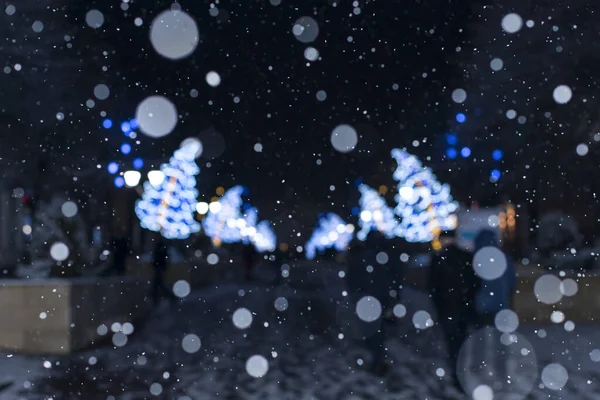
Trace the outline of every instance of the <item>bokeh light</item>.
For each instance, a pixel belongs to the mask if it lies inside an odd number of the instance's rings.
[[[112,162],[108,164],[107,169],[110,174],[115,174],[117,173],[119,169],[119,165],[115,162]]]
[[[123,143],[120,148],[121,152],[126,155],[130,153],[131,151],[131,145],[127,143]]]
[[[453,146],[457,144],[458,140],[456,135],[452,133],[448,133],[446,137],[446,140],[449,145],[453,145]]]
[[[178,10],[166,10],[160,14],[153,20],[150,30],[150,40],[156,52],[167,59],[178,60],[187,57],[195,50],[199,40],[199,34],[197,25],[193,18],[185,12]]]
[[[139,169],[143,168],[144,164],[144,161],[140,158],[135,158],[133,161],[133,166],[135,169]]]
[[[500,179],[501,175],[501,172],[497,169],[493,169],[490,174],[490,178],[491,182],[495,183],[496,182]]]
[[[128,122],[123,122],[120,127],[122,132],[128,134],[132,129],[131,124]]]
[[[150,96],[142,101],[138,106],[136,110],[136,118],[139,124],[140,130],[145,134],[153,138],[159,138],[167,135],[171,133],[175,127],[178,121],[178,116],[177,111],[173,103],[163,96]]]

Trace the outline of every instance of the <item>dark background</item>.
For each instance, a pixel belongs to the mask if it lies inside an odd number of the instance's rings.
[[[329,209],[346,216],[358,197],[354,184],[357,177],[377,188],[380,184],[393,185],[390,149],[399,145],[418,155],[442,180],[452,184],[454,197],[465,203],[496,204],[508,198],[525,203],[535,198],[535,188],[540,182],[552,188],[548,193],[591,192],[587,170],[595,174],[595,165],[575,155],[575,144],[590,140],[595,115],[584,128],[564,134],[581,115],[581,99],[561,108],[552,101],[552,88],[559,84],[573,84],[574,97],[583,90],[566,59],[583,68],[591,52],[567,27],[576,18],[580,30],[593,27],[580,13],[556,15],[556,23],[564,29],[556,32],[538,16],[554,12],[540,6],[520,9],[524,19],[535,18],[538,23],[530,32],[525,27],[516,35],[506,35],[499,26],[502,16],[514,9],[504,6],[460,1],[359,1],[361,15],[353,15],[352,1],[284,1],[276,7],[264,0],[219,2],[217,18],[209,15],[209,1],[181,1],[181,8],[196,19],[202,39],[193,55],[180,61],[162,59],[147,40],[152,19],[170,6],[170,2],[132,1],[124,11],[119,3],[42,0],[19,4],[13,17],[0,12],[5,39],[1,49],[4,67],[20,63],[23,70],[0,74],[0,105],[3,130],[0,152],[6,184],[29,186],[29,181],[41,175],[56,188],[72,185],[73,174],[110,183],[105,165],[116,159],[127,169],[135,155],[145,159],[147,169],[167,160],[185,137],[201,135],[206,149],[198,179],[201,196],[210,199],[216,187],[240,183],[250,188],[250,201],[261,209],[261,217],[275,219],[293,217],[311,226],[318,211]],[[143,136],[130,156],[121,155],[117,149],[125,139],[118,127],[120,121],[133,117],[138,103],[151,94],[162,94],[174,102],[182,118],[170,136],[156,140]],[[360,135],[357,149],[347,155],[334,151],[329,141],[332,129],[343,122],[354,126]],[[291,32],[294,21],[304,15],[316,18],[321,33],[313,44],[300,43]],[[564,56],[551,54],[552,67],[533,62],[539,43],[550,39],[564,43]],[[470,159],[446,159],[446,133],[458,133],[459,147],[468,146],[474,151]],[[111,96],[89,110],[85,105],[99,82],[110,86]],[[104,13],[105,24],[96,31],[85,24],[85,13],[94,7]],[[524,126],[510,126],[503,114],[510,107],[529,118]],[[466,89],[469,98],[465,104],[453,103],[450,95],[457,86]],[[213,69],[221,75],[222,84],[214,89],[205,83],[205,74]],[[505,71],[489,75],[489,61],[493,56],[505,60]],[[309,63],[302,55],[308,45],[319,49],[320,60]],[[495,167],[504,173],[498,184],[489,183],[489,173]],[[504,162],[491,161],[491,152],[498,147],[505,152]],[[116,123],[111,130],[102,129],[103,112]],[[34,20],[44,21],[44,30],[38,34],[30,28]],[[467,114],[466,124],[456,123],[456,112]],[[328,93],[325,102],[315,99],[319,89]],[[264,146],[260,154],[252,149],[257,142]],[[144,19],[141,28],[134,25],[136,16]],[[65,113],[64,121],[56,121],[57,111]],[[548,80],[552,69],[561,79]],[[192,89],[199,91],[196,99],[189,96]],[[547,119],[543,111],[556,113]]]

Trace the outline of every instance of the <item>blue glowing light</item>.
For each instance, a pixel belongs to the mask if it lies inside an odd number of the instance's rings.
[[[354,183],[356,187],[359,187],[363,182],[362,178],[357,178]]]
[[[108,164],[107,169],[110,174],[115,174],[117,173],[119,169],[119,165],[115,162],[112,162]]]
[[[463,147],[461,150],[461,156],[464,158],[466,158],[470,156],[471,154],[471,149],[468,147]]]
[[[499,170],[495,169],[491,171],[490,175],[490,179],[492,182],[496,182],[500,179],[501,175],[501,173]]]
[[[492,156],[494,160],[499,161],[503,158],[503,154],[502,150],[497,149],[493,151]]]
[[[141,169],[143,167],[144,163],[142,159],[141,158],[137,158],[133,160],[133,165],[135,169]]]
[[[458,113],[456,116],[456,121],[460,123],[464,123],[466,121],[466,117],[465,114],[461,113]]]
[[[360,208],[357,206],[356,206],[351,209],[351,215],[354,216],[358,216],[360,212]],[[321,218],[321,217],[322,216],[318,217]]]
[[[457,157],[457,153],[456,149],[452,148],[448,148],[446,151],[446,153],[447,157],[451,159],[455,159]]]
[[[128,122],[123,122],[121,125],[121,131],[126,134],[130,132],[132,127],[130,126],[132,125]]]
[[[105,119],[102,124],[102,125],[105,129],[109,129],[111,128],[113,124],[111,119]]]
[[[456,145],[458,140],[456,135],[452,133],[449,133],[446,138],[448,144],[451,145]]]
[[[122,188],[124,186],[125,182],[124,178],[120,176],[117,176],[114,181],[114,185],[118,188]]]
[[[129,123],[131,129],[137,129],[139,126],[139,124],[136,118],[134,118],[130,120]]]
[[[131,151],[131,145],[127,143],[123,143],[120,149],[122,153],[126,155],[130,153]]]

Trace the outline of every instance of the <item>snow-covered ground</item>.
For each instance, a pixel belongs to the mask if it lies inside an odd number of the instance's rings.
[[[386,377],[380,379],[366,371],[361,361],[367,362],[368,358],[347,323],[353,312],[342,295],[343,281],[339,278],[339,285],[330,279],[338,273],[331,270],[321,279],[314,280],[303,289],[308,274],[292,268],[289,277],[295,284],[271,288],[264,283],[248,284],[228,283],[194,292],[178,304],[163,303],[145,323],[137,325],[124,346],[122,333],[114,338],[119,347],[114,347],[109,334],[105,345],[70,357],[52,358],[2,354],[0,360],[0,384],[11,383],[8,388],[0,392],[0,399],[111,400],[171,399],[179,400],[232,399],[320,400],[399,399],[468,399],[453,389],[446,378],[438,377],[447,371],[440,334],[437,328],[417,330],[412,322],[415,311],[433,312],[425,294],[407,289],[403,301],[407,309],[406,316],[397,320],[390,332],[387,344],[392,369]],[[600,327],[577,327],[568,333],[562,325],[554,325],[540,333],[535,327],[521,326],[511,343],[517,351],[510,359],[519,361],[510,367],[512,395],[497,393],[494,399],[600,399],[600,375],[597,364],[591,358],[600,360],[600,351],[593,352],[597,345]],[[556,391],[543,387],[541,373],[549,363],[557,363],[566,368],[568,378],[564,389]],[[566,377],[560,367],[546,369],[543,381],[556,389]],[[479,334],[475,333],[471,342],[476,342],[459,362],[465,365],[473,358],[485,357],[484,347],[478,346]],[[489,382],[473,375],[464,379],[471,388]],[[475,398],[479,400],[491,399],[481,386]],[[319,291],[316,287],[319,281],[324,283]],[[502,345],[495,343],[488,347],[495,348]]]

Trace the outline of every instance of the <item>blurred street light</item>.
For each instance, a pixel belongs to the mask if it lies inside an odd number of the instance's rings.
[[[159,170],[153,170],[148,172],[148,179],[151,185],[155,187],[159,186],[164,180],[165,176],[163,172]]]
[[[141,178],[141,174],[139,171],[131,170],[130,170],[125,172],[123,176],[125,181],[126,186],[130,187],[134,187],[138,185]]]
[[[209,210],[209,204],[205,202],[198,202],[196,205],[196,209],[198,213],[202,215],[206,214]]]

